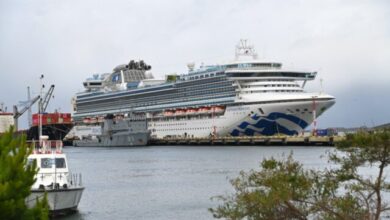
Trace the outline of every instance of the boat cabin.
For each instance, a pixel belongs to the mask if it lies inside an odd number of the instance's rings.
[[[28,155],[27,164],[31,166],[34,162],[39,170],[36,176],[36,181],[32,187],[34,189],[39,189],[54,188],[58,189],[63,188],[68,188],[68,183],[69,173],[66,156],[62,152],[62,146],[60,143],[56,143],[56,147],[53,151],[51,148],[51,142],[47,140],[41,140],[42,147],[38,149],[34,149],[32,154]]]

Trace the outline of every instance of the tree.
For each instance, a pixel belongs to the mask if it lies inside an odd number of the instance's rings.
[[[31,187],[35,181],[34,177],[38,171],[35,163],[27,166],[27,158],[31,151],[27,146],[25,136],[23,135],[13,135],[13,127],[9,131],[0,136],[0,219],[48,219],[48,204],[45,196],[43,200],[37,202],[36,206],[29,209],[26,205],[26,199],[30,194]]]
[[[390,206],[383,199],[383,193],[390,191],[390,182],[385,179],[384,173],[385,169],[390,163],[390,129],[371,132],[359,132],[356,134],[347,136],[346,140],[339,143],[337,149],[345,154],[341,155],[336,153],[330,154],[330,160],[342,166],[334,172],[340,182],[344,183],[347,191],[353,195],[366,212],[366,219],[380,219],[382,213],[390,211]],[[362,175],[359,171],[359,167],[370,167],[370,170],[373,175],[372,176]]]
[[[335,163],[336,168],[322,170],[304,169],[302,164],[294,160],[291,153],[287,158],[279,161],[273,158],[262,160],[260,171],[252,170],[248,172],[240,172],[240,176],[230,181],[235,189],[235,194],[215,197],[224,203],[210,210],[215,218],[240,219],[342,219],[369,219],[378,220],[386,212],[390,210],[389,206],[383,200],[383,192],[388,192],[390,185],[385,181],[384,170],[390,163],[390,130],[384,130],[371,133],[363,132],[347,136],[345,140],[339,143],[335,151],[328,154],[330,162]],[[370,177],[359,172],[359,168],[367,166],[377,171],[375,177]]]

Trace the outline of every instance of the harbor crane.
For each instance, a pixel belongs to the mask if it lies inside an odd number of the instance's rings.
[[[39,99],[39,113],[42,113],[46,111],[48,104],[52,96],[54,89],[54,87],[56,86],[52,85],[51,86],[46,94],[45,94],[43,99],[42,100],[40,95],[39,95],[35,97],[31,100],[26,101],[28,102],[23,102],[24,107],[22,110],[18,111],[18,109],[16,105],[13,106],[13,114],[15,130],[17,131],[18,129],[18,118],[23,115],[26,111],[31,109],[32,105],[34,105]]]
[[[32,105],[40,99],[40,96],[38,95],[27,103],[25,105],[23,109],[19,111],[18,110],[16,105],[13,106],[13,115],[14,121],[15,131],[18,131],[18,118],[24,114],[27,110],[31,108]]]
[[[43,99],[40,100],[39,107],[39,113],[42,113],[46,111],[48,105],[53,93],[54,89],[55,86],[53,85],[52,84],[48,91],[45,95]]]

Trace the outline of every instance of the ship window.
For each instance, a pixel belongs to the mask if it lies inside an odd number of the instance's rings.
[[[121,80],[120,74],[116,74],[112,76],[112,82],[117,82]]]
[[[41,168],[52,168],[52,159],[50,158],[42,158],[41,161]]]
[[[89,85],[92,86],[100,86],[103,85],[99,82],[90,82]]]
[[[27,162],[27,166],[32,166],[35,162],[36,164],[36,159],[30,158],[29,158]]]
[[[65,159],[63,158],[55,158],[56,166],[56,168],[66,168],[66,166]]]
[[[41,161],[41,168],[52,168],[52,166],[54,163],[54,159],[52,158],[42,158]],[[63,158],[55,158],[56,169],[57,168],[66,168],[66,166],[65,159]]]

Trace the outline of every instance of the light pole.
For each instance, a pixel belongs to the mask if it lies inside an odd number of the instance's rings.
[[[45,75],[41,74],[40,79],[40,98],[38,108],[39,124],[39,137],[38,137],[40,145],[42,145],[41,141],[43,140],[41,140],[42,134],[42,113],[43,109],[41,108],[43,108],[42,103],[43,105],[42,101],[43,87],[44,89],[43,80],[44,76]]]
[[[318,97],[316,96],[312,96],[312,113],[313,119],[312,134],[314,136],[316,136],[316,132],[317,128],[316,127],[317,122],[316,121],[316,99],[314,99]]]

